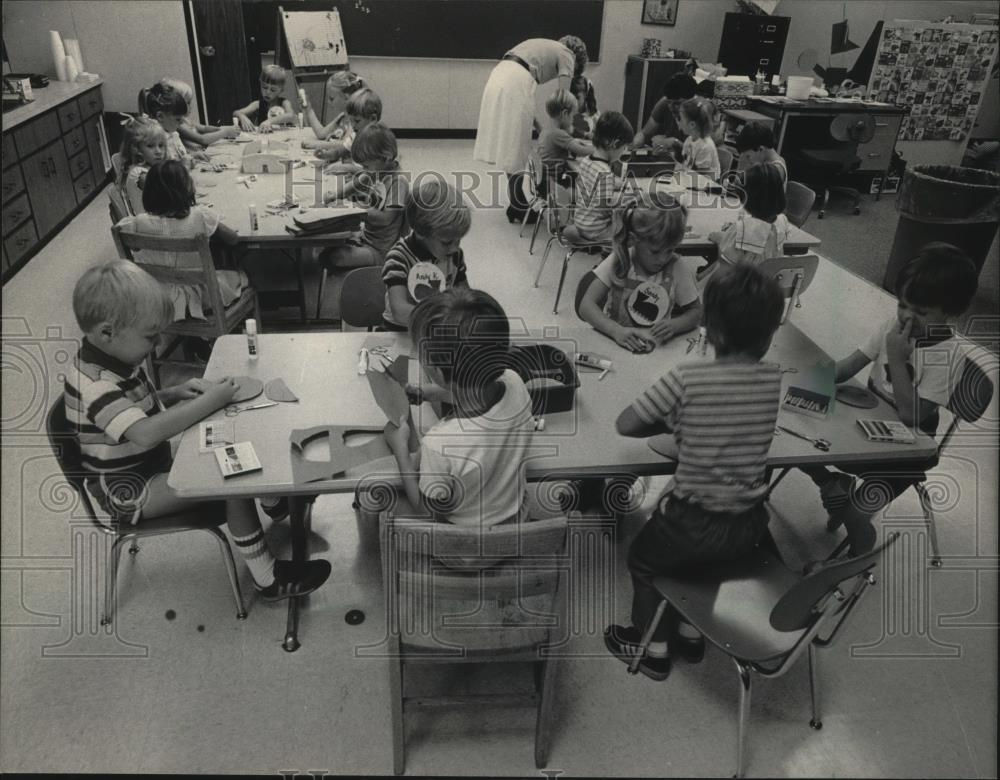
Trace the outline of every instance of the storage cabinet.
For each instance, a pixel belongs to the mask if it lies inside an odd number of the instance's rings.
[[[37,92],[36,102],[5,115],[5,125],[12,128],[3,133],[2,199],[3,203],[3,280],[7,280],[93,197],[107,180],[109,166],[102,117],[103,103],[99,85],[56,82]]]

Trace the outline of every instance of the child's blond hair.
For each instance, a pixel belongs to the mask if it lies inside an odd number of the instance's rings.
[[[134,325],[151,312],[159,314],[161,327],[165,327],[174,320],[174,306],[167,288],[130,260],[118,259],[88,269],[75,284],[72,301],[74,315],[81,330],[87,335],[103,323],[110,323],[115,330]]]
[[[563,112],[568,112],[572,115],[578,111],[578,102],[575,96],[567,90],[563,89],[559,89],[545,102],[545,107],[547,115],[554,119],[558,118]]]
[[[680,113],[689,120],[694,122],[702,138],[713,136],[713,122],[714,110],[711,103],[707,99],[696,96],[683,101],[680,106]]]
[[[639,239],[650,243],[656,254],[670,254],[683,240],[686,228],[687,210],[683,205],[668,195],[658,194],[655,202],[645,199],[621,209],[616,209],[613,218],[614,226],[613,253],[615,257],[613,281],[624,284],[632,265],[630,242],[634,239]]]
[[[420,180],[412,191],[406,206],[406,218],[413,231],[420,236],[431,237],[445,242],[460,238],[467,234],[471,226],[471,212],[462,195],[438,175]]]
[[[140,115],[128,118],[124,124],[124,130],[120,154],[122,165],[121,175],[118,182],[119,187],[123,186],[127,178],[128,171],[132,166],[144,161],[139,147],[144,141],[161,136],[166,143],[167,135],[160,123],[149,116]]]
[[[364,80],[354,72],[349,70],[335,71],[328,79],[326,85],[327,92],[333,90],[337,90],[348,96],[352,95],[359,90],[365,88]]]
[[[382,102],[378,95],[368,87],[353,93],[348,100],[346,108],[346,113],[351,116],[367,119],[376,122],[380,121],[382,113]]]
[[[270,64],[262,68],[260,79],[261,83],[271,84],[283,87],[287,80],[287,72],[280,66],[274,64]]]
[[[193,88],[187,83],[178,79],[167,77],[160,80],[161,84],[172,88],[181,95],[188,105],[189,109],[194,101],[195,95]]]

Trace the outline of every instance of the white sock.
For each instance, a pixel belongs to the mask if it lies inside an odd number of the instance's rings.
[[[678,624],[677,632],[679,636],[685,639],[698,639],[702,638],[702,634],[695,629],[692,625],[681,620]]]
[[[668,650],[667,643],[664,641],[654,642],[649,643],[646,653],[649,656],[655,658],[665,658],[668,654]]]

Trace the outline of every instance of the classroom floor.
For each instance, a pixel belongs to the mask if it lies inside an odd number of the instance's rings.
[[[376,540],[356,524],[348,496],[322,496],[314,512],[312,554],[332,561],[333,575],[302,611],[299,652],[282,652],[286,608],[253,601],[249,574],[238,560],[249,617],[238,622],[215,544],[194,534],[147,540],[137,558],[123,557],[119,611],[111,633],[97,627],[91,548],[46,444],[42,419],[79,337],[69,304],[73,284],[84,268],[115,256],[102,194],[3,288],[2,626],[0,630],[0,771],[219,773],[329,772],[337,775],[392,773],[387,662],[355,655],[358,648],[380,642],[385,626]],[[930,480],[941,503],[938,524],[944,567],[926,567],[918,503],[911,491],[892,505],[883,523],[905,531],[899,553],[835,644],[820,655],[823,730],[810,729],[808,679],[804,661],[782,678],[755,682],[747,771],[750,776],[997,777],[997,402],[979,426],[959,433]],[[735,769],[738,681],[732,664],[711,649],[699,666],[678,662],[666,683],[631,675],[604,650],[601,633],[608,622],[627,622],[631,592],[624,555],[664,481],[652,480],[643,506],[618,523],[613,583],[598,593],[559,670],[550,772],[585,776],[729,776]],[[532,755],[534,715],[524,709],[425,710],[409,718],[407,772],[422,775],[536,776]],[[575,283],[596,259],[581,256],[571,262],[559,315],[550,314],[561,258],[552,256],[537,289],[532,286],[540,250],[533,258],[500,209],[478,209],[465,245],[471,284],[485,288],[528,325],[572,325]],[[850,349],[895,308],[892,299],[835,263],[824,261],[793,320],[832,356]],[[825,531],[819,498],[806,479],[794,473],[774,493],[772,532],[791,566],[827,555],[838,539]],[[483,170],[470,162],[472,141],[402,141],[401,154],[411,170]],[[527,682],[511,673],[430,674],[420,681],[456,690],[479,684],[506,691]],[[288,550],[287,523],[268,529],[273,549]],[[840,220],[875,229],[861,218],[828,212],[823,227]],[[368,619],[356,626],[343,620],[349,609],[363,609]],[[835,240],[820,247],[824,256],[841,260]],[[997,360],[985,354],[995,383]]]

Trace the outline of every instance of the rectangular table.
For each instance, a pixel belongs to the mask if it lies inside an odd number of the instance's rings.
[[[373,398],[366,378],[357,374],[358,351],[371,338],[395,344],[406,354],[410,346],[407,334],[377,333],[261,334],[259,360],[249,361],[245,337],[233,335],[218,339],[205,372],[206,379],[249,374],[265,382],[281,377],[301,400],[240,414],[234,418],[236,441],[252,441],[264,470],[224,481],[211,453],[198,453],[197,425],[183,434],[167,483],[180,497],[208,499],[285,495],[291,499],[294,534],[293,560],[304,560],[304,496],[320,493],[351,492],[367,481],[400,485],[394,459],[389,455],[325,481],[297,485],[293,480],[289,439],[291,430],[330,424],[382,428],[386,420]],[[569,351],[590,351],[613,359],[614,367],[602,382],[594,372],[582,371],[573,411],[547,415],[545,430],[536,432],[527,471],[529,480],[598,476],[610,473],[629,473],[641,476],[673,473],[675,464],[654,452],[646,440],[620,437],[613,426],[620,411],[671,366],[683,361],[710,359],[688,351],[687,336],[680,337],[646,355],[633,355],[589,327],[572,327],[515,335],[514,341],[541,340]],[[778,422],[805,434],[829,439],[832,448],[826,453],[791,435],[775,436],[768,460],[768,467],[908,460],[923,461],[936,451],[935,439],[921,434],[913,446],[867,442],[855,419],[896,419],[895,411],[882,401],[875,409],[862,410],[835,403],[827,419],[821,420],[782,411]],[[766,358],[787,367],[806,367],[825,357],[820,349],[790,322],[781,327]],[[291,600],[285,649],[296,649],[297,601]],[[783,386],[794,380],[795,374],[784,374]]]

